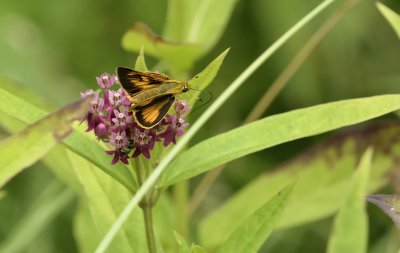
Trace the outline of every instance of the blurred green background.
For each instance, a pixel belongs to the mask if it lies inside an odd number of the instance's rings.
[[[100,1],[54,1],[44,0],[30,1],[24,0],[18,1],[2,0],[0,4],[0,75],[18,81],[22,86],[43,97],[56,108],[76,99],[81,91],[98,86],[94,77],[104,72],[113,72],[116,66],[133,66],[137,55],[124,51],[121,47],[121,37],[132,24],[139,21],[146,23],[159,35],[163,30],[168,0]],[[268,115],[336,100],[390,93],[398,93],[400,89],[400,44],[394,32],[377,10],[374,1],[365,1],[348,13],[328,35],[303,65],[264,115]],[[226,48],[232,47],[216,79],[209,88],[215,98],[267,47],[320,1],[302,1],[286,0],[276,1],[254,0],[243,0],[238,2],[226,29],[216,47],[197,62],[191,74],[197,73]],[[315,19],[255,73],[217,113],[194,139],[192,143],[238,126],[248,114],[260,97],[307,40],[339,4],[335,4]],[[245,157],[229,164],[202,207],[201,212],[207,212],[254,177],[301,152],[307,147],[327,136],[323,135],[293,142]],[[0,204],[0,242],[19,219],[52,177],[43,164],[39,163],[16,177],[6,187],[7,195]],[[26,252],[76,252],[71,223],[75,203],[72,203]],[[383,1],[394,10],[400,13],[400,1]],[[146,58],[149,68],[157,63],[155,59]],[[197,112],[190,120],[194,119],[201,113]]]

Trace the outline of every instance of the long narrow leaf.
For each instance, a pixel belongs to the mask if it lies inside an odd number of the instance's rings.
[[[72,132],[71,121],[83,118],[86,114],[89,106],[90,98],[81,99],[57,111],[30,125],[20,132],[0,141],[0,188],[9,180],[23,169],[28,167],[41,158],[53,147]]]
[[[365,207],[365,196],[367,193],[367,186],[369,178],[372,156],[372,149],[367,149],[362,156],[359,166],[353,178],[353,186],[345,202],[336,217],[331,236],[329,240],[327,253],[341,253],[345,252],[360,253],[365,253],[367,249],[368,235],[368,222]]]
[[[334,102],[297,110],[268,117],[211,138],[204,141],[196,145],[183,153],[169,165],[165,172],[161,185],[166,186],[187,179],[214,168],[220,165],[251,153],[289,141],[314,135],[361,122],[377,117],[396,110],[400,109],[400,95],[383,95],[371,97]]]
[[[400,38],[400,16],[392,10],[387,7],[383,4],[379,2],[376,3],[378,9],[387,20],[393,28],[399,38]]]
[[[111,165],[111,157],[105,155],[105,150],[96,139],[83,131],[82,128],[74,127],[73,131],[67,139],[65,139],[63,143],[71,150],[83,157],[84,157],[108,174],[117,180],[128,189],[132,192],[134,192],[136,188],[136,182],[126,166],[119,164]],[[47,112],[10,93],[0,88],[0,111],[26,124],[31,124],[46,115]]]
[[[199,236],[206,247],[213,247],[220,244],[226,239],[226,235],[233,231],[260,206],[273,196],[284,184],[298,178],[296,189],[293,193],[281,220],[277,226],[279,230],[288,229],[323,219],[332,215],[342,206],[345,200],[344,192],[348,192],[351,186],[351,179],[362,151],[369,145],[374,148],[374,157],[371,174],[372,181],[368,184],[368,192],[375,192],[380,188],[388,183],[391,178],[387,177],[396,169],[396,160],[400,158],[400,140],[396,140],[400,133],[400,120],[392,120],[357,128],[334,135],[330,138],[307,149],[299,155],[287,162],[274,168],[269,168],[267,164],[263,169],[268,171],[250,182],[218,208],[204,218],[200,223]],[[294,216],[292,210],[296,210]]]
[[[251,252],[257,252],[263,243],[270,234],[281,217],[293,187],[293,184],[284,189],[268,202],[259,208],[256,212],[243,222],[241,226],[236,229],[233,233],[221,247],[218,251],[220,253],[228,252],[232,253]]]
[[[108,229],[114,222],[120,211],[129,199],[131,194],[113,179],[107,176],[100,170],[83,158],[69,151],[68,156],[71,161],[73,168],[83,188],[85,196],[85,201],[89,208],[91,217],[97,229],[94,233],[98,233],[96,237],[101,238]],[[146,247],[142,214],[138,211],[132,214],[127,226],[120,231],[110,249],[111,252],[141,252],[145,251]]]

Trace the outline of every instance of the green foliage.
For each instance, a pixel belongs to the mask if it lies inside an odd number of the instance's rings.
[[[371,252],[396,252],[399,247],[398,239],[389,220],[380,210],[371,209],[371,227],[367,226],[364,196],[382,189],[389,192],[391,184],[397,180],[395,169],[400,158],[400,129],[398,121],[394,120],[381,124],[370,122],[370,126],[333,137],[326,142],[323,133],[369,120],[400,109],[400,95],[379,95],[399,92],[398,44],[386,30],[379,27],[381,17],[374,7],[365,5],[345,19],[325,40],[278,99],[264,119],[236,128],[280,69],[325,19],[323,11],[333,0],[325,0],[285,33],[285,29],[314,7],[313,3],[297,2],[273,2],[259,0],[246,2],[201,0],[143,1],[98,4],[93,2],[66,3],[61,7],[46,0],[39,0],[33,5],[16,2],[4,3],[0,9],[0,72],[21,82],[22,86],[8,78],[0,77],[0,138],[0,198],[0,213],[7,218],[0,221],[0,252],[75,252],[114,252],[147,252],[144,218],[138,207],[151,191],[161,193],[153,210],[157,252],[203,253],[208,252],[320,252],[327,248],[329,252],[366,252],[368,244]],[[157,155],[148,162],[143,159],[147,182],[138,186],[134,168],[119,164],[111,166],[111,157],[105,154],[107,147],[85,131],[85,126],[71,125],[70,120],[83,115],[88,105],[81,101],[77,111],[68,106],[54,113],[49,112],[79,96],[79,91],[95,85],[94,76],[120,65],[130,65],[141,71],[159,70],[178,80],[193,76],[188,82],[195,89],[213,90],[217,98],[172,149],[157,150]],[[198,185],[196,180],[188,181],[180,195],[164,189],[230,162],[229,166],[213,191],[194,213],[185,213],[191,207],[185,198],[191,189]],[[378,2],[379,9],[400,37],[399,15]],[[64,245],[65,238],[50,237],[46,234],[70,229],[72,223],[75,244]],[[127,55],[115,45],[122,35],[122,49],[139,54],[135,64],[126,63]],[[392,196],[379,199],[385,211],[397,208],[397,199]],[[280,48],[282,53],[259,73],[255,71]],[[321,17],[283,47],[290,38],[321,12]],[[49,178],[23,177],[32,170],[39,175],[47,172],[43,168],[50,170]],[[231,46],[229,61],[221,68],[229,49],[213,59],[215,53]],[[192,104],[196,101],[195,91],[181,95]],[[221,109],[219,115],[205,124],[229,97],[229,104]],[[232,94],[248,79],[251,86],[243,88],[237,96]],[[272,45],[246,68],[249,63],[268,43]],[[187,221],[188,233],[176,234]],[[196,133],[199,141],[188,147],[189,141]],[[311,149],[303,150],[307,144],[323,140]],[[297,181],[295,188],[281,188],[292,181]],[[340,7],[334,7],[332,17],[339,17]],[[374,148],[364,153],[355,173],[361,154],[368,147]],[[92,29],[75,29],[83,23]],[[71,202],[75,194],[77,205]],[[146,24],[135,20],[146,19]],[[234,79],[231,86],[224,85]],[[52,175],[67,185],[62,185]],[[333,215],[334,225],[330,227]]]
[[[392,123],[372,125],[352,132],[344,136],[334,136],[329,140],[307,150],[290,162],[276,168],[270,173],[266,173],[250,182],[237,193],[201,221],[200,226],[200,236],[203,243],[208,246],[213,247],[222,243],[226,238],[226,234],[233,231],[260,206],[277,193],[284,183],[298,179],[297,185],[287,206],[280,223],[276,226],[278,230],[288,229],[326,218],[334,214],[343,204],[345,200],[344,192],[348,192],[351,185],[351,178],[359,156],[359,150],[364,150],[369,145],[373,145],[375,155],[372,166],[376,169],[371,171],[371,180],[368,186],[368,191],[372,193],[388,183],[387,175],[396,164],[395,160],[400,157],[400,141],[394,141],[400,133],[400,129],[396,121]]]
[[[196,75],[190,80],[188,82],[191,87],[201,91],[202,90],[206,89],[208,85],[210,85],[216,76],[225,58],[225,57],[229,51],[229,49],[227,49],[222,53],[210,63],[208,64],[206,68]],[[188,100],[188,101],[191,105],[195,102],[196,98],[193,94],[189,94],[184,97]]]
[[[48,115],[42,119],[28,126],[20,132],[0,141],[0,188],[14,176],[19,173],[22,169],[28,167],[40,159],[52,148],[59,142],[69,135],[72,130],[70,125],[72,120],[78,120],[85,116],[87,112],[90,99],[90,97],[82,99],[55,112]],[[5,101],[6,97],[4,96],[0,96],[0,100]]]
[[[141,48],[138,56],[136,60],[135,66],[135,70],[142,71],[148,71],[148,69],[145,61],[144,52],[144,48],[142,45],[142,48]]]
[[[189,1],[179,0],[172,0],[168,6],[168,10],[164,37],[177,41],[188,41],[195,44],[201,45],[202,50],[202,54],[207,53],[216,43],[221,36],[226,26],[237,0],[217,1],[212,1],[208,0],[204,1],[198,0]]]
[[[363,253],[367,251],[368,233],[368,222],[365,207],[366,203],[364,198],[367,193],[367,186],[370,172],[372,157],[372,149],[367,149],[364,153],[354,177],[351,189],[343,205],[336,216],[329,242],[327,252],[330,253],[351,252],[358,253]]]
[[[15,226],[11,232],[10,230],[7,238],[0,243],[0,252],[20,252],[33,242],[35,238],[53,219],[59,213],[70,203],[74,196],[72,191],[70,189],[63,187],[63,185],[57,181],[54,181],[46,187],[38,198],[19,221]]]
[[[222,245],[218,250],[218,252],[230,252],[234,253],[239,252],[257,252],[276,225],[281,217],[293,187],[293,185],[287,187],[266,203],[257,210],[236,229]]]
[[[80,127],[75,126],[68,139],[63,142],[69,149],[84,157],[116,179],[126,187],[133,192],[135,191],[135,181],[131,174],[126,170],[126,166],[120,165],[113,166],[111,169],[110,165],[111,161],[110,157],[104,155],[104,147],[101,146],[97,140],[90,136]],[[45,111],[38,108],[24,100],[4,90],[0,89],[0,111],[15,119],[27,124],[31,124],[46,114]]]
[[[137,52],[143,47],[146,51],[146,53],[160,60],[162,60],[173,69],[180,72],[184,71],[190,68],[194,60],[199,57],[201,51],[200,47],[194,44],[186,43],[179,43],[166,41],[152,32],[146,25],[139,23],[126,32],[122,40],[122,47],[127,50]]]
[[[392,10],[387,7],[381,3],[379,2],[376,3],[378,9],[391,25],[395,31],[398,37],[400,38],[400,16]]]
[[[260,120],[208,139],[196,145],[181,155],[170,164],[165,172],[161,185],[166,186],[192,177],[232,160],[257,151],[286,142],[332,130],[338,128],[358,123],[384,114],[396,110],[400,108],[399,100],[400,96],[396,95],[388,95],[366,98],[349,100],[330,103],[297,110],[273,116]]]

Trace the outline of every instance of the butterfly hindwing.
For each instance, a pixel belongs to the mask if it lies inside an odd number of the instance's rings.
[[[143,90],[150,89],[155,87],[161,84],[170,79],[168,76],[161,74],[153,72],[142,72],[123,67],[118,67],[116,72],[119,82],[125,91],[131,96],[133,96],[139,92]]]
[[[171,106],[175,100],[174,96],[169,94],[169,95],[162,96],[155,99],[150,103],[142,106],[135,107],[134,116],[136,121],[141,127],[146,128],[151,128],[158,124],[165,116],[168,112]]]

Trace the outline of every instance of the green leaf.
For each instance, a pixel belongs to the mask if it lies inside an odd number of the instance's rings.
[[[194,146],[182,154],[169,164],[165,171],[160,186],[167,186],[186,179],[190,178],[214,168],[220,165],[254,152],[286,142],[318,134],[346,126],[362,122],[385,114],[400,109],[400,95],[383,95],[378,96],[334,102],[296,110],[268,117],[208,139]]]
[[[79,182],[71,169],[70,160],[66,157],[65,148],[60,145],[57,145],[52,149],[42,158],[42,162],[61,180],[69,186],[73,188],[76,192],[80,192]],[[11,93],[19,95],[23,99],[32,103],[41,108],[51,108],[45,101],[28,90],[22,86],[19,85],[6,79],[1,79],[0,77],[0,82],[5,89]],[[9,133],[16,133],[28,125],[20,121],[1,111],[0,112],[0,123],[1,127],[5,129]]]
[[[391,25],[395,31],[398,37],[400,38],[400,16],[392,10],[387,7],[381,3],[379,2],[376,3],[378,9],[381,13],[387,20]]]
[[[222,35],[228,22],[234,6],[237,0],[214,1],[212,0],[203,0],[199,2],[196,13],[189,29],[187,41],[202,45],[204,55],[208,52],[217,42]]]
[[[190,252],[193,253],[207,253],[207,251],[202,247],[198,245],[192,245],[191,250]]]
[[[74,237],[76,241],[78,246],[79,252],[84,253],[93,253],[98,243],[101,239],[93,220],[87,203],[83,200],[81,200],[76,210],[73,227],[74,231]]]
[[[73,200],[74,196],[73,192],[69,189],[65,188],[60,182],[54,181],[46,187],[44,189],[39,197],[25,213],[24,215],[7,235],[0,245],[0,252],[21,252],[28,248],[30,244],[34,243],[34,239],[38,236],[45,227],[50,224],[57,215],[64,210],[67,205]]]
[[[60,141],[70,134],[72,130],[70,125],[72,120],[82,119],[86,114],[89,106],[90,98],[89,96],[88,98],[79,100],[59,110],[48,115],[42,119],[25,128],[20,132],[0,141],[0,187],[25,168],[28,167],[40,159],[52,148]]]
[[[400,247],[400,243],[398,239],[398,230],[394,229],[389,230],[383,234],[376,240],[374,242],[369,248],[368,252],[371,253],[390,253],[397,252]]]
[[[148,71],[148,70],[147,66],[145,62],[144,51],[144,46],[142,46],[142,48],[140,50],[139,55],[136,60],[135,66],[135,70],[140,71]]]
[[[96,238],[101,238],[111,226],[114,222],[131,197],[131,193],[121,185],[83,158],[68,151],[68,156],[70,159],[74,170],[83,188],[85,196],[85,201],[89,207],[91,217],[95,225],[97,234]],[[130,218],[125,225],[116,236],[109,249],[112,252],[145,252],[147,248],[144,230],[144,223],[140,210],[137,210],[131,214]]]
[[[202,53],[205,54],[214,47],[224,31],[237,0],[216,1],[210,0],[193,0],[189,1],[174,0],[169,1],[167,19],[165,29],[165,36],[170,39],[178,41],[187,41],[198,44],[202,46]]]
[[[44,99],[36,95],[36,94],[29,90],[24,86],[14,81],[12,81],[4,77],[0,76],[0,80],[1,88],[12,94],[24,99],[37,107],[42,108],[47,110],[51,110],[55,108],[51,105]]]
[[[98,141],[94,136],[86,132],[80,127],[74,126],[73,131],[68,138],[63,141],[67,148],[84,157],[90,161],[99,168],[117,180],[133,193],[136,188],[136,182],[134,178],[127,168],[127,167],[121,164],[116,164],[111,167],[111,157],[105,154],[105,149]],[[22,99],[0,88],[0,112],[16,119],[26,124],[30,124],[38,120],[46,115],[46,111],[42,110]]]
[[[396,226],[400,229],[400,197],[395,195],[385,195],[379,194],[381,195],[371,195],[367,196],[367,200],[377,206],[383,211],[392,219]]]
[[[353,183],[352,188],[335,219],[334,226],[329,240],[327,252],[332,253],[352,252],[353,253],[363,253],[367,251],[368,235],[368,221],[365,206],[365,196],[367,193],[367,189],[372,159],[372,148],[365,150],[353,179]]]
[[[400,135],[400,129],[399,120],[371,125],[363,128],[357,127],[357,131],[346,131],[345,135],[334,136],[325,142],[317,144],[289,162],[275,168],[268,168],[270,172],[258,177],[247,185],[212,213],[204,218],[200,223],[200,238],[207,247],[214,247],[226,240],[226,234],[233,231],[252,213],[276,193],[284,183],[298,179],[296,188],[277,228],[281,230],[291,228],[328,217],[338,210],[342,205],[345,199],[343,192],[348,192],[351,185],[351,177],[361,155],[358,151],[366,149],[368,144],[373,146],[375,152],[371,178],[374,178],[369,183],[369,191],[374,192],[381,187],[387,184],[390,180],[388,176],[396,166],[396,162],[400,157],[400,140],[395,139]]]
[[[168,41],[157,35],[148,27],[142,23],[136,23],[133,27],[124,34],[122,40],[122,47],[126,50],[135,52],[139,52],[143,46],[146,50],[147,54],[164,61],[179,71],[185,71],[189,69],[200,55],[202,49],[197,45],[188,43]]]
[[[165,38],[170,40],[177,41],[185,41],[187,37],[190,26],[196,14],[198,3],[199,5],[199,0],[185,1],[187,0],[169,0],[168,3],[167,15],[164,30],[164,34]]]
[[[262,206],[252,215],[242,223],[219,249],[218,252],[228,252],[232,253],[239,252],[257,252],[263,243],[270,234],[281,217],[291,192],[294,185],[290,185],[284,189],[276,196]]]
[[[228,48],[216,58],[204,69],[193,78],[187,82],[193,88],[197,90],[203,90],[213,81],[219,70],[223,62],[225,57],[229,51],[229,48]],[[196,97],[192,95],[194,94],[189,94],[185,96],[189,99],[189,104],[193,104],[196,99]]]
[[[179,246],[179,253],[190,253],[190,249],[184,237],[175,231],[173,231],[174,233],[175,239]]]

